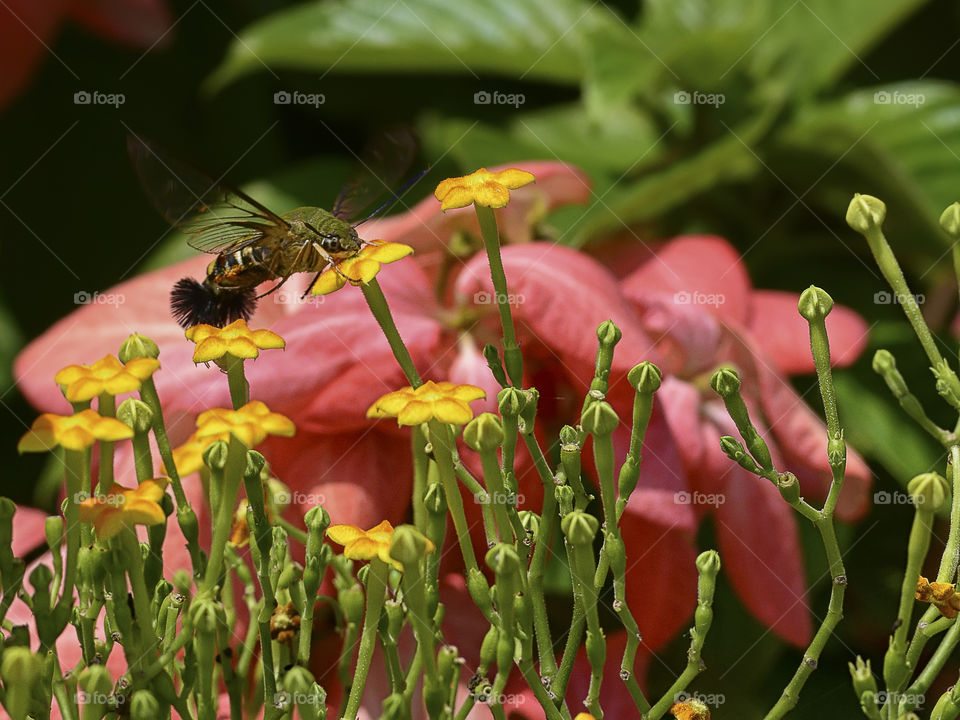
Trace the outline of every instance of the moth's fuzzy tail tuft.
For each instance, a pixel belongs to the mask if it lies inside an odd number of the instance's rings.
[[[171,308],[174,318],[185,329],[202,323],[222,327],[238,319],[249,320],[256,307],[256,297],[253,289],[239,290],[228,290],[220,289],[187,277],[180,280],[175,284],[171,292]]]

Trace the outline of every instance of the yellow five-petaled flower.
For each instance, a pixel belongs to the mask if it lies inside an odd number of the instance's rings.
[[[435,191],[435,196],[441,203],[442,210],[465,207],[472,204],[494,208],[506,207],[510,199],[509,190],[519,188],[536,180],[532,173],[515,168],[511,168],[496,172],[489,171],[484,167],[466,176],[445,179],[439,183]]]
[[[335,266],[328,267],[318,278],[310,290],[313,295],[327,295],[344,287],[348,281],[354,285],[370,282],[379,272],[382,265],[397,261],[413,253],[413,248],[405,244],[373,240],[366,243],[356,256],[341,261]]]
[[[107,355],[89,366],[83,365],[70,365],[60,370],[55,376],[54,381],[63,386],[66,399],[71,402],[86,402],[104,393],[114,395],[139,390],[144,380],[150,377],[160,366],[159,360],[151,358],[133,358],[123,365],[114,355]]]
[[[237,410],[221,409],[211,409],[200,414],[197,419],[195,437],[199,440],[230,433],[243,443],[248,448],[252,448],[261,442],[269,435],[276,435],[290,437],[295,434],[295,425],[291,420],[282,414],[271,412],[265,403],[258,401],[251,401]]]
[[[103,417],[90,408],[70,416],[63,416],[51,413],[42,414],[34,422],[30,430],[22,436],[18,444],[18,452],[41,452],[51,450],[58,446],[77,451],[89,448],[97,441],[116,441],[133,437],[134,432],[129,426],[114,418]]]
[[[473,418],[473,412],[468,403],[474,400],[486,397],[485,391],[478,387],[466,384],[458,385],[445,381],[439,382],[428,381],[416,389],[409,386],[382,396],[367,411],[367,418],[396,417],[399,425],[417,425],[435,419],[441,422],[457,425],[465,424]]]
[[[277,334],[265,329],[251,330],[242,318],[220,328],[205,324],[200,324],[187,329],[185,336],[196,344],[193,360],[196,364],[217,360],[228,354],[241,359],[250,359],[258,357],[260,349],[285,349],[285,340]]]
[[[197,471],[203,467],[203,452],[216,441],[229,441],[229,431],[200,438],[195,431],[183,445],[173,449],[172,454],[178,475],[182,477]]]
[[[356,526],[343,524],[330,526],[326,532],[327,537],[334,542],[344,547],[343,557],[355,560],[371,560],[376,557],[399,570],[403,569],[402,564],[390,557],[389,552],[395,528],[386,520],[376,526],[368,530],[364,530]],[[436,549],[432,542],[427,539],[427,547],[429,553]]]
[[[166,516],[159,503],[163,496],[167,480],[163,478],[145,480],[137,488],[131,489],[116,485],[104,496],[89,497],[79,504],[79,516],[81,521],[93,523],[98,537],[106,540],[116,535],[124,528],[139,524],[146,525],[155,525],[165,522]]]

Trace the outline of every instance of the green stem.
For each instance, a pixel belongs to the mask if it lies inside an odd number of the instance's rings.
[[[429,424],[430,439],[449,511],[452,517],[460,548],[468,571],[478,569],[463,505],[455,475],[453,453],[453,441],[450,427],[432,419]]]
[[[360,286],[367,304],[381,328],[397,361],[411,386],[415,388],[419,387],[422,382],[410,355],[399,333],[385,297],[376,279],[374,278]]]
[[[516,338],[515,330],[509,302],[509,297],[506,279],[501,257],[499,236],[495,214],[491,208],[474,204],[490,267],[491,277],[495,292],[497,305],[501,321],[503,336],[504,366],[513,386],[522,387],[523,359]]]
[[[244,359],[228,354],[218,361],[218,365],[226,370],[231,400],[234,410],[239,409],[249,402],[249,384],[245,376],[244,365]]]
[[[97,494],[102,495],[109,491],[113,484],[114,443],[110,441],[100,441],[99,445],[100,449],[99,474]],[[104,417],[116,417],[116,405],[114,397],[107,393],[103,393],[99,396],[98,405],[98,413]]]
[[[241,441],[231,434],[226,464],[224,470],[224,491],[220,493],[218,506],[213,509],[215,516],[210,554],[204,578],[200,588],[201,592],[210,592],[218,582],[222,571],[224,550],[230,535],[239,488],[244,475],[247,457],[247,449]]]
[[[86,452],[65,449],[65,472],[66,486],[65,519],[65,534],[67,546],[66,562],[60,597],[56,604],[58,608],[67,608],[73,603],[74,591],[76,586],[78,558],[81,541],[81,522],[79,518],[78,499],[81,495],[90,492],[89,466],[86,462]]]
[[[388,566],[378,558],[374,558],[370,563],[367,580],[366,607],[357,661],[352,685],[346,709],[342,715],[342,720],[356,720],[358,713],[374,650],[380,616],[383,608],[386,593]]]

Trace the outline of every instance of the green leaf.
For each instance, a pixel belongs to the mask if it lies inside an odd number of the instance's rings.
[[[209,81],[214,88],[221,88],[241,75],[267,67],[310,71],[365,72],[421,72],[477,75],[491,73],[577,84],[584,73],[587,38],[597,32],[619,32],[620,22],[604,6],[584,0],[473,0],[466,2],[443,0],[341,0],[337,2],[315,2],[274,13],[243,31]]]
[[[848,188],[848,196],[855,190],[882,197],[891,209],[888,215],[888,235],[896,247],[899,234],[909,238],[913,250],[922,243],[935,258],[946,243],[938,221],[940,212],[958,198],[956,179],[960,161],[960,125],[957,121],[957,109],[960,104],[960,86],[950,83],[929,81],[890,85],[852,92],[841,100],[811,107],[798,115],[795,120],[777,139],[780,145],[798,154],[814,154],[839,160],[844,169],[855,171],[863,180],[861,186]]]

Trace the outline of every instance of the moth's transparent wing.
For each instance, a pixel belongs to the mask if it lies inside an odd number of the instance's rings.
[[[288,225],[284,220],[239,190],[214,180],[200,171],[174,158],[153,143],[130,135],[127,139],[127,148],[138,176],[152,204],[171,224],[189,236],[187,243],[197,250],[216,254],[234,251],[270,235],[285,232]]]
[[[410,128],[404,126],[390,129],[377,135],[359,156],[356,167],[339,194],[332,209],[333,214],[349,223],[362,218],[363,214],[377,208],[377,203],[386,201],[395,196],[393,191],[401,178],[408,170],[416,154],[418,145],[416,136]]]

